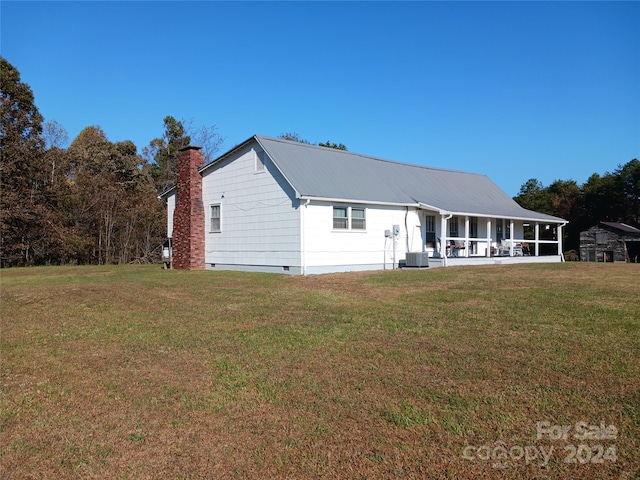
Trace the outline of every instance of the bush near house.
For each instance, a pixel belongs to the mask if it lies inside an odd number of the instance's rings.
[[[108,266],[13,269],[2,272],[2,327],[0,411],[0,477],[187,478],[633,478],[640,469],[640,327],[640,273],[635,265],[564,263],[380,272],[303,277],[225,272],[163,271],[156,266]]]
[[[565,261],[580,261],[579,252],[573,249],[565,252],[564,253],[564,257]]]

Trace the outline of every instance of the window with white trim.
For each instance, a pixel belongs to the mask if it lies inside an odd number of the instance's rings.
[[[333,209],[333,229],[348,229],[348,208],[344,207],[334,206]]]
[[[425,218],[425,231],[428,233],[435,233],[435,215],[426,215]]]
[[[435,228],[435,215],[425,215],[425,232],[426,234],[425,239],[426,247],[431,248],[435,248],[436,237]]]
[[[333,206],[333,230],[366,230],[366,208],[361,207]]]
[[[351,228],[354,230],[366,230],[366,223],[365,208],[359,208],[351,207]]]
[[[221,204],[215,204],[210,206],[210,232],[221,232]]]
[[[496,240],[499,244],[504,238],[504,220],[502,219],[496,219]]]
[[[450,220],[449,221],[449,237],[458,237],[459,235],[459,218],[456,216],[452,216]]]
[[[477,238],[478,236],[478,218],[476,217],[469,217],[469,237],[473,238]]]

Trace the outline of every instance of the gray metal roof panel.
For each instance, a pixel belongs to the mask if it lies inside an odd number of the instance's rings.
[[[640,229],[638,229],[632,226],[628,225],[624,223],[616,222],[611,222],[601,221],[600,224],[606,226],[625,232],[629,233],[640,234]]]
[[[518,218],[547,221],[565,221],[559,218],[525,209],[520,206],[485,175],[400,163],[350,152],[256,135],[256,139],[300,196],[342,199],[364,202],[375,202],[395,204],[427,204],[447,212]]]

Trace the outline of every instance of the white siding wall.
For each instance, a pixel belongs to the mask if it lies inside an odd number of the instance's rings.
[[[377,269],[393,268],[394,238],[385,238],[385,230],[392,230],[394,224],[400,226],[400,233],[395,239],[395,264],[404,259],[407,251],[423,251],[423,245],[419,214],[415,209],[400,207],[388,207],[366,206],[366,230],[338,230],[333,228],[333,206],[363,207],[363,205],[352,204],[312,203],[304,207],[304,241],[306,274],[339,271]]]
[[[256,153],[257,145],[249,146],[205,173],[203,180],[203,196],[206,226],[205,243],[205,263],[209,269],[214,263],[216,268],[259,269],[263,270],[282,271],[285,266],[290,267],[290,273],[300,273],[300,232],[299,203],[295,198],[295,194],[267,158],[264,171],[256,172]],[[211,232],[211,207],[215,204],[221,204],[221,232]]]
[[[166,198],[167,208],[167,237],[172,239],[173,233],[173,218],[175,209],[176,199],[176,195],[175,193]]]

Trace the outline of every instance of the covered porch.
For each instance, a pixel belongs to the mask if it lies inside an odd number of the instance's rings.
[[[424,251],[429,253],[429,266],[498,264],[521,263],[546,263],[563,261],[563,228],[567,221],[541,214],[535,219],[536,212],[531,212],[533,218],[523,218],[477,215],[441,211],[436,212],[424,208],[425,244]]]

